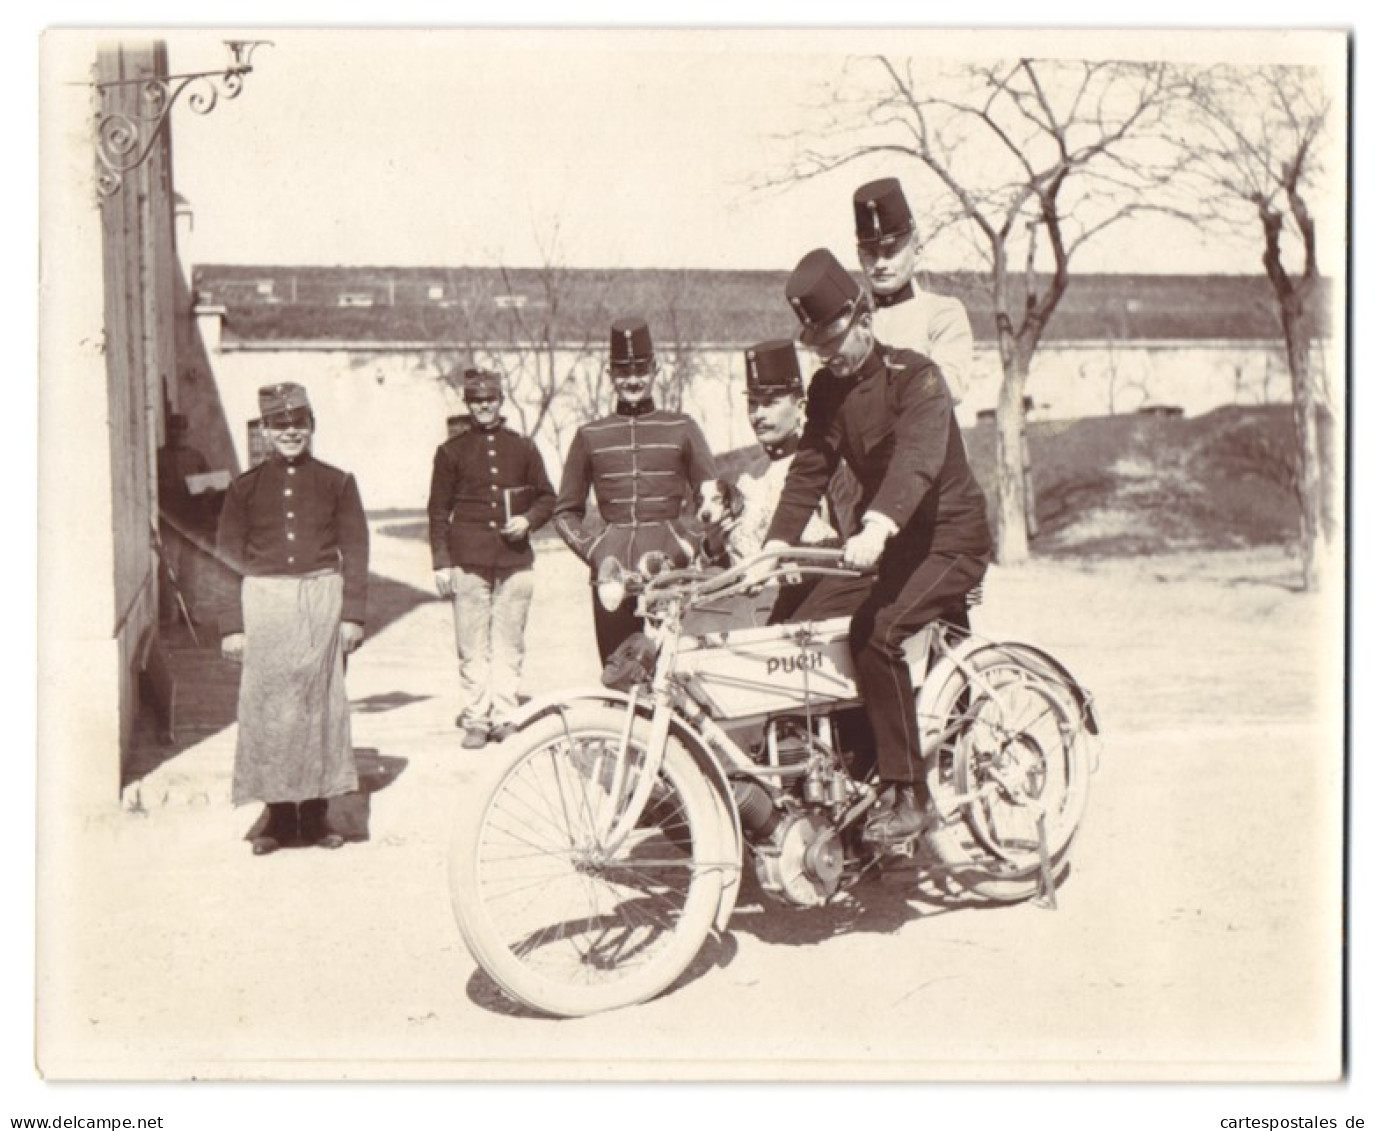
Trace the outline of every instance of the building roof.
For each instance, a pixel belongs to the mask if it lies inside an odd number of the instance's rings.
[[[259,266],[207,264],[194,267],[193,286],[198,302],[225,308],[225,342],[316,341],[374,343],[430,343],[465,346],[520,342],[601,343],[611,320],[633,313],[646,317],[662,350],[671,350],[675,343],[737,347],[793,333],[796,324],[782,298],[787,272],[762,271]],[[1273,294],[1265,276],[1076,274],[1048,325],[1045,342],[1273,340],[1281,336]],[[986,276],[973,273],[923,275],[927,290],[960,297],[969,311],[976,341],[993,343],[996,333]]]

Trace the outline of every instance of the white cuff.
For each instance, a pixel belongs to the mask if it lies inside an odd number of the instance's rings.
[[[863,515],[862,525],[866,527],[872,525],[878,527],[883,533],[886,539],[895,535],[899,529],[898,525],[888,516],[879,511],[869,510]]]

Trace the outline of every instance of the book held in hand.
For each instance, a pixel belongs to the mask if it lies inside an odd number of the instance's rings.
[[[527,513],[532,505],[535,493],[534,488],[529,486],[503,489],[503,498],[505,522],[509,523],[513,518]]]

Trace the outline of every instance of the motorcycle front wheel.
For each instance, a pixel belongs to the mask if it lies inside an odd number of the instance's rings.
[[[929,834],[926,840],[957,884],[985,898],[1003,902],[1021,901],[1042,892],[1047,880],[1055,885],[1068,867],[1070,848],[1087,805],[1090,769],[1083,713],[1067,686],[1019,661],[1014,649],[990,648],[967,657],[965,671],[958,674],[923,708],[942,721],[941,740],[927,756],[927,775],[932,797],[955,810],[951,819]]]
[[[472,956],[506,994],[531,1008],[557,1016],[581,1016],[644,1002],[665,990],[687,969],[709,935],[720,900],[728,853],[712,788],[685,749],[670,740],[641,816],[620,845],[607,843],[607,833],[647,764],[648,722],[637,719],[629,730],[619,801],[611,795],[628,715],[618,709],[588,706],[549,715],[502,745],[514,752],[472,818],[457,828],[449,861],[453,911]]]

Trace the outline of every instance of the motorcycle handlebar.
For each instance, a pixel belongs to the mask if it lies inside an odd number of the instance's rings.
[[[689,595],[691,603],[735,595],[734,591],[761,586],[772,580],[794,575],[860,577],[863,571],[842,565],[843,553],[838,549],[799,547],[785,547],[759,552],[711,577],[704,577],[702,571],[693,569],[666,571],[645,581],[643,597],[650,602],[683,595],[678,590],[683,585],[694,587]]]

